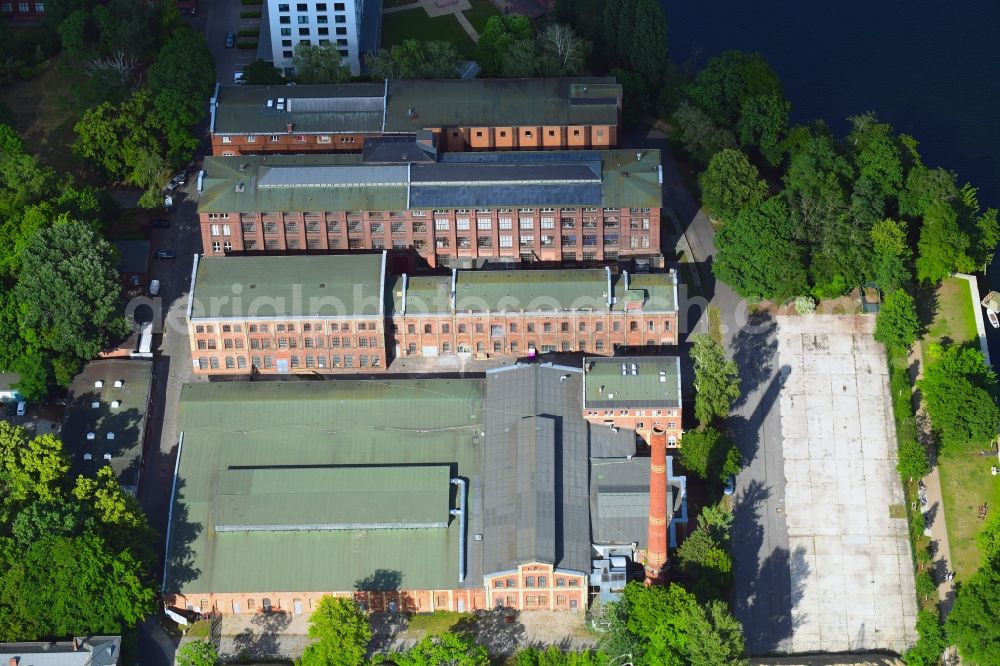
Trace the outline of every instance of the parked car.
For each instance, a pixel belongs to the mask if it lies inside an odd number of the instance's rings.
[[[174,176],[169,182],[167,186],[168,190],[173,190],[178,187],[183,186],[186,182],[186,173],[182,171]]]
[[[175,259],[177,255],[175,251],[171,250],[160,250],[155,253],[155,257],[158,259]]]
[[[26,401],[21,401],[17,403],[16,416],[24,416],[26,413]]]
[[[734,494],[735,488],[735,475],[730,475],[726,480],[724,488],[724,495],[730,496]]]
[[[151,225],[155,228],[170,228],[170,221],[165,218],[157,218],[152,220]]]
[[[159,280],[154,279],[150,282],[149,287],[149,293],[151,296],[155,296],[159,294],[161,284]]]
[[[997,313],[991,310],[987,310],[987,317],[992,327],[996,328],[1000,328],[1000,319],[998,319]]]
[[[225,39],[225,48],[233,48],[235,45],[235,34],[232,32],[227,32]]]
[[[246,83],[246,80],[244,72],[234,72],[233,83],[237,85],[242,85]]]

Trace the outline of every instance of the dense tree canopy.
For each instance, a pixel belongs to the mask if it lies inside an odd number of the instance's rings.
[[[766,199],[769,193],[766,183],[760,179],[758,170],[741,150],[734,149],[725,149],[715,154],[709,162],[706,171],[701,174],[699,181],[703,206],[714,219],[725,222],[735,217],[744,209],[756,207]]]
[[[294,49],[293,62],[296,72],[296,80],[301,83],[312,84],[320,84],[339,83],[348,81],[351,75],[349,67],[345,64],[336,44],[332,43],[320,46],[307,43],[298,43]]]
[[[683,443],[679,451],[680,459],[684,467],[709,482],[720,482],[730,475],[740,471],[741,457],[732,440],[713,427],[687,431],[683,437]]]
[[[61,220],[56,225],[39,232],[26,248],[17,288],[17,297],[23,305],[23,322],[39,332],[47,348],[59,353],[72,355],[82,360],[93,358],[111,340],[126,333],[129,328],[121,313],[121,287],[115,265],[114,249],[88,226],[82,223]]]
[[[667,59],[667,45],[666,22],[662,7],[657,0],[614,0],[604,4],[603,21],[603,48],[609,67],[618,67],[641,75],[650,90],[658,90],[663,81]]]
[[[452,43],[444,41],[421,41],[409,39],[388,49],[381,49],[376,53],[365,54],[365,61],[372,79],[376,81],[400,79],[438,79],[457,78],[459,74],[460,55]]]
[[[931,348],[924,376],[918,384],[924,398],[931,421],[943,447],[976,448],[991,446],[1000,426],[1000,410],[991,391],[995,389],[996,377],[991,367],[986,364],[980,351],[966,347],[952,346],[945,348]]]
[[[218,652],[213,643],[207,640],[195,640],[187,643],[180,648],[177,653],[175,659],[176,666],[214,666],[217,662],[219,658]]]
[[[744,650],[742,629],[721,602],[711,602],[705,606],[699,605],[695,597],[678,585],[645,587],[632,581],[626,587],[619,601],[611,603],[604,611],[607,629],[601,639],[607,654],[631,653],[636,666],[671,666],[675,665],[712,666],[741,666],[747,663],[742,655]]]
[[[285,79],[282,75],[281,71],[270,63],[262,59],[258,59],[243,69],[245,84],[250,85],[279,85],[285,83]]]
[[[778,300],[782,301],[807,292],[808,284],[802,249],[797,239],[799,232],[784,201],[778,197],[772,197],[757,207],[745,209],[718,232],[716,239],[718,250],[712,272],[745,298]]]
[[[102,467],[97,480],[79,476],[75,483],[68,476],[69,462],[62,450],[62,443],[50,434],[30,438],[25,431],[0,420],[0,641],[33,640],[43,637],[103,633],[117,634],[152,610],[155,593],[152,584],[151,565],[155,558],[150,530],[135,498],[124,494],[110,467]]]
[[[875,339],[889,347],[901,350],[906,349],[916,341],[920,329],[920,325],[912,297],[900,288],[888,294],[879,311],[874,335]]]
[[[1000,615],[1000,575],[995,564],[987,563],[966,582],[961,584],[953,606],[947,617],[946,626],[947,636],[958,648],[960,656],[967,662],[982,665],[1000,663],[1000,625],[995,621]]]
[[[737,127],[742,106],[746,100],[760,96],[769,96],[782,99],[783,95],[780,80],[761,54],[736,51],[726,51],[710,60],[685,90],[685,95],[695,104],[706,112],[713,121],[723,127],[730,128]]]
[[[446,664],[450,666],[487,666],[491,663],[485,648],[453,633],[447,632],[437,635],[428,635],[407,651],[388,655],[392,662],[399,666],[437,666]]]
[[[741,102],[737,127],[741,143],[745,146],[756,147],[764,159],[772,166],[777,166],[781,163],[785,153],[783,141],[788,130],[790,107],[790,103],[777,93],[746,96]]]
[[[508,62],[516,48],[530,48],[533,52],[535,36],[535,30],[529,18],[518,15],[497,15],[490,17],[476,45],[475,60],[480,67],[484,76],[492,77],[505,76],[515,76],[520,72],[514,72],[515,62]]]
[[[300,663],[304,666],[352,666],[362,662],[366,653],[368,643],[372,636],[372,629],[366,614],[352,599],[324,596],[310,616],[308,634],[313,641],[305,650]]]

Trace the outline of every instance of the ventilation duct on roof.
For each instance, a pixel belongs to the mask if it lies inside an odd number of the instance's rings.
[[[116,380],[115,379],[114,386],[116,388],[122,388],[124,385],[124,380],[120,379]]]

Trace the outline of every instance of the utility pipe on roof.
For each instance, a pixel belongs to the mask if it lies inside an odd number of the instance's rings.
[[[456,310],[457,306],[457,268],[452,268],[451,293],[451,307],[453,314]]]
[[[381,132],[383,134],[385,134],[386,128],[387,108],[388,88],[388,84],[389,80],[385,79],[384,85],[383,104],[383,116]]]
[[[612,282],[611,271],[610,266],[605,266],[606,273],[607,279],[607,305],[610,311],[612,307],[614,302],[612,289]]]
[[[465,497],[467,488],[465,479],[459,478],[451,478],[451,484],[459,486],[459,509],[453,509],[449,511],[450,515],[455,515],[459,516],[460,523],[459,548],[458,556],[459,560],[459,583],[465,582],[466,574],[465,541],[466,539],[466,508]]]
[[[168,568],[170,560],[171,538],[171,531],[174,503],[176,496],[176,490],[184,438],[184,432],[179,432],[177,455],[175,462],[174,476],[171,485],[170,502],[168,510],[168,523],[166,532],[163,574],[161,582],[161,591],[165,593],[167,590],[167,580]]]
[[[402,298],[401,307],[402,311],[401,314],[404,315],[406,314],[406,304],[408,281],[408,275],[405,273],[403,273],[402,278]]]

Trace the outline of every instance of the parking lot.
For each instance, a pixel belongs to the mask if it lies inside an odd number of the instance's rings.
[[[794,653],[821,651],[828,652],[881,649],[903,652],[916,638],[914,629],[916,610],[912,564],[905,518],[890,517],[902,514],[904,498],[896,469],[896,443],[884,349],[872,339],[875,317],[818,315],[778,317],[778,356],[782,382],[779,401],[783,446],[792,615],[789,648]]]

